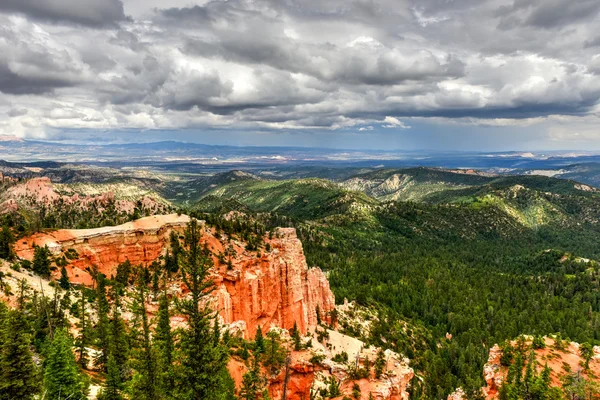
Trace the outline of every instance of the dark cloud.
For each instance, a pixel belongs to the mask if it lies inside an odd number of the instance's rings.
[[[32,94],[46,94],[53,91],[54,89],[72,86],[74,83],[68,80],[54,77],[32,76],[22,75],[13,71],[6,65],[0,63],[0,92],[7,94],[19,95]]]
[[[597,0],[571,0],[567,1],[555,0],[548,0],[544,1],[540,1],[531,13],[525,22],[531,25],[549,29],[566,26],[584,20],[591,20],[595,18],[600,10],[600,2]]]
[[[121,0],[2,0],[0,3],[0,12],[12,12],[21,13],[34,18],[46,21],[74,23],[93,27],[112,26],[127,19],[124,12],[123,4]]]

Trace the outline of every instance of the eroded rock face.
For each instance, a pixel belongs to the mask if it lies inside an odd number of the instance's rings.
[[[70,279],[73,283],[90,284],[92,279],[87,270],[95,265],[99,271],[108,276],[115,274],[117,265],[128,260],[135,265],[141,264],[146,265],[157,259],[165,251],[171,231],[176,230],[182,232],[189,220],[188,216],[172,214],[147,217],[118,226],[93,229],[67,230],[59,230],[47,233],[37,234],[27,238],[21,239],[15,244],[15,250],[18,257],[33,260],[34,246],[47,246],[54,255],[58,256],[70,249],[76,250],[78,257],[70,261],[68,270]]]
[[[248,333],[253,336],[260,325],[265,332],[273,325],[289,329],[296,323],[299,330],[303,333],[317,324],[316,309],[320,310],[322,320],[326,320],[328,314],[335,306],[334,298],[325,275],[319,268],[308,268],[301,244],[293,228],[278,229],[278,238],[269,241],[272,251],[257,257],[252,253],[245,252],[240,246],[236,246],[237,255],[232,261],[234,269],[228,270],[226,266],[221,266],[215,280],[221,313],[226,323],[241,320],[245,321]]]
[[[301,244],[293,228],[280,229],[272,240],[266,239],[272,250],[268,252],[264,250],[260,256],[255,252],[246,251],[244,244],[235,240],[227,241],[223,238],[217,238],[212,230],[204,227],[201,242],[206,243],[214,254],[212,276],[216,285],[215,304],[225,324],[245,325],[245,337],[252,337],[260,325],[264,332],[274,325],[290,330],[295,324],[302,333],[317,325],[317,308],[321,313],[321,319],[325,320],[335,304],[327,279],[319,268],[308,268]],[[53,254],[60,255],[73,248],[78,255],[67,269],[71,282],[91,285],[91,278],[87,270],[95,264],[99,271],[109,276],[115,274],[118,264],[128,260],[134,265],[151,263],[167,251],[170,232],[175,231],[181,234],[189,220],[188,216],[173,214],[143,218],[120,226],[80,230],[61,230],[37,235],[19,240],[15,247],[18,256],[29,260],[33,258],[34,247],[47,245]],[[232,268],[219,264],[216,254],[224,252],[225,247],[230,247],[234,254],[231,258]]]
[[[502,349],[496,344],[490,349],[488,361],[484,366],[484,378],[486,382],[486,386],[483,391],[486,398],[495,398],[498,394],[499,389],[501,386],[504,378],[503,369],[500,361],[502,356]]]

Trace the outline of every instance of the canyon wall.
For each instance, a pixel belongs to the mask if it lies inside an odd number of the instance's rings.
[[[296,324],[302,333],[317,325],[317,308],[323,321],[334,307],[334,298],[325,275],[319,268],[308,268],[301,244],[293,228],[279,229],[273,239],[264,239],[270,245],[271,251],[262,250],[262,254],[246,251],[244,243],[233,239],[228,241],[223,238],[217,238],[213,230],[204,227],[201,242],[206,243],[214,254],[212,276],[216,286],[215,295],[216,305],[225,324],[235,324],[247,337],[253,335],[259,326],[268,329],[272,324],[289,330]],[[19,240],[14,247],[19,258],[33,260],[34,246],[47,246],[56,257],[72,249],[77,252],[77,257],[70,261],[67,271],[72,282],[91,285],[90,269],[94,266],[109,277],[115,274],[118,264],[128,260],[135,265],[148,265],[165,253],[168,247],[170,232],[175,231],[181,234],[189,220],[188,216],[172,214],[147,217],[118,226],[79,230],[61,230],[39,234]],[[216,254],[225,251],[225,246],[233,251],[230,268],[219,263]]]

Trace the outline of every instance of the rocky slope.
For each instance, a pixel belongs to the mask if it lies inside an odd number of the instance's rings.
[[[353,396],[353,392],[357,385],[360,392],[360,399],[369,399],[369,395],[376,400],[405,400],[409,398],[407,390],[414,375],[414,371],[409,365],[409,360],[389,350],[385,352],[385,363],[382,376],[376,379],[372,366],[379,349],[369,346],[357,339],[330,329],[324,329],[325,334],[321,341],[315,331],[309,332],[305,339],[309,339],[313,345],[310,349],[290,352],[288,378],[285,392],[287,400],[321,399],[342,399],[346,396]],[[285,368],[269,378],[269,391],[272,399],[282,399],[286,379]],[[240,387],[243,374],[247,371],[247,366],[240,360],[233,358],[228,367],[236,385]],[[291,339],[286,331],[274,328],[290,349],[292,348]],[[365,369],[368,361],[370,371],[363,377],[358,378],[352,375],[355,369]],[[340,395],[331,395],[330,388],[331,382],[336,382],[340,390]],[[334,361],[335,356],[344,353],[348,355],[348,361]]]
[[[19,208],[38,208],[42,206],[51,208],[58,205],[63,206],[76,207],[82,209],[93,207],[105,207],[113,202],[117,212],[132,213],[137,205],[146,210],[157,213],[168,209],[168,203],[155,193],[135,187],[128,186],[123,184],[97,185],[89,185],[77,184],[73,185],[55,184],[47,177],[40,177],[26,180],[22,182],[16,182],[7,188],[0,196],[0,212],[13,211]]]
[[[584,361],[580,353],[580,345],[575,342],[568,342],[564,344],[564,348],[559,350],[555,348],[555,338],[544,337],[545,344],[545,348],[535,350],[535,356],[537,363],[537,367],[538,373],[546,364],[551,370],[551,378],[552,386],[558,387],[562,387],[563,378],[570,373],[577,373],[582,375],[586,379],[598,382],[600,370],[600,347],[596,346],[593,348],[594,354],[589,365],[589,371],[585,371],[583,367]],[[484,377],[487,385],[483,389],[483,393],[486,399],[495,399],[499,398],[499,391],[508,372],[508,367],[502,365],[501,360],[503,352],[499,346],[495,345],[490,349],[488,361],[484,367]],[[531,338],[528,338],[527,345],[531,345]]]

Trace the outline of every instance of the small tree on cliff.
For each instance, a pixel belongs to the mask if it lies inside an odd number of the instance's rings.
[[[50,257],[50,252],[47,246],[42,247],[36,247],[34,251],[33,267],[33,271],[37,274],[41,276],[46,278],[50,277],[50,264],[51,266]]]
[[[12,260],[14,257],[13,244],[15,240],[11,230],[7,225],[3,225],[2,229],[0,232],[0,258],[8,260]]]
[[[261,326],[258,326],[257,330],[255,334],[254,345],[254,351],[258,354],[263,353],[265,350],[264,338],[262,332]]]
[[[281,347],[279,335],[274,331],[269,331],[267,335],[265,350],[263,357],[263,365],[268,368],[271,374],[274,374],[278,372],[284,363],[286,355],[285,350]]]
[[[584,360],[584,365],[583,365],[586,371],[589,370],[589,364],[594,355],[593,346],[588,343],[582,343],[580,346],[579,351],[580,355]]]
[[[382,349],[379,349],[374,365],[375,375],[377,379],[379,379],[384,371],[385,366],[386,364],[385,355]]]
[[[199,242],[201,238],[201,228],[196,220],[192,218],[185,231],[185,250],[180,253],[180,267],[182,279],[190,293],[190,297],[177,301],[178,311],[187,318],[189,328],[180,332],[179,350],[177,366],[177,381],[178,399],[202,399],[215,398],[215,393],[222,391],[223,379],[222,371],[226,368],[228,360],[228,351],[219,343],[215,343],[212,328],[213,322],[218,315],[206,305],[210,294],[214,289],[214,283],[208,278],[209,270],[212,265],[211,253],[206,246],[202,247]]]
[[[71,285],[70,284],[68,275],[65,266],[62,266],[61,271],[61,278],[60,276],[59,283],[60,287],[64,289],[65,290],[69,290]]]
[[[301,350],[303,346],[302,345],[300,333],[298,329],[297,324],[295,321],[294,324],[292,331],[292,336],[294,344],[294,350],[297,351]]]

